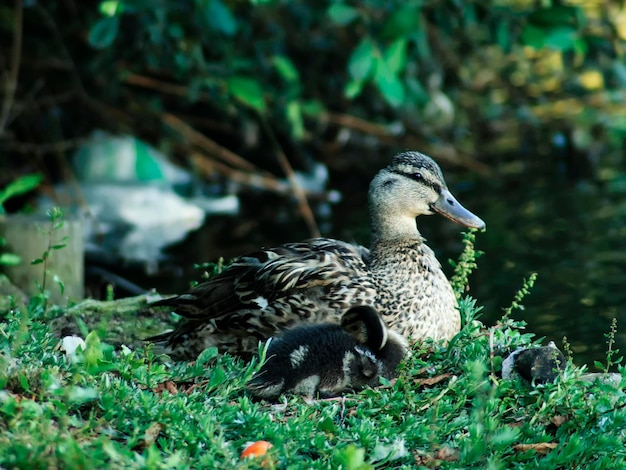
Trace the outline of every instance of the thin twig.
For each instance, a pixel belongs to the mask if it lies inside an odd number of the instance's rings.
[[[489,347],[490,369],[490,378],[495,384],[499,383],[497,381],[494,364],[495,360],[495,341],[494,337],[495,327],[491,327],[489,330]]]
[[[79,147],[93,139],[90,138],[78,138],[76,139],[70,139],[62,141],[45,143],[15,142],[7,142],[6,145],[11,151],[18,153],[24,154],[39,153],[43,154],[57,152],[62,152]]]
[[[196,151],[188,155],[193,166],[203,175],[207,177],[211,176],[216,172],[225,176],[232,181],[251,187],[271,191],[280,194],[286,194],[290,193],[290,186],[274,177],[241,171],[234,169],[229,166],[215,160],[209,156]]]
[[[219,144],[203,134],[199,132],[177,117],[166,112],[163,116],[163,120],[166,124],[177,132],[191,143],[213,155],[224,162],[242,170],[261,173],[261,170],[247,160]]]
[[[376,136],[380,138],[390,138],[394,136],[386,126],[370,122],[358,117],[346,114],[328,112],[322,116],[330,123],[364,133],[365,134]]]
[[[13,40],[9,73],[7,77],[5,98],[0,113],[0,135],[4,134],[6,126],[8,122],[17,88],[19,74],[22,45],[23,21],[23,7],[22,0],[15,0],[15,4]]]
[[[153,78],[135,74],[130,74],[124,78],[124,81],[129,84],[140,86],[144,88],[148,88],[168,94],[179,96],[188,96],[188,91],[186,86],[169,83],[154,79]]]
[[[407,148],[415,148],[428,154],[434,155],[438,158],[455,164],[463,166],[482,175],[489,176],[494,174],[493,170],[487,165],[466,154],[461,153],[453,146],[442,144],[433,145],[414,135],[405,135],[399,136],[397,132],[394,132],[384,125],[370,122],[358,117],[350,115],[337,113],[327,113],[322,117],[326,118],[329,123],[365,134],[375,136],[379,141],[398,146],[403,146]]]
[[[309,232],[312,237],[320,237],[320,232],[313,213],[307,199],[306,194],[299,182],[287,157],[265,117],[259,114],[259,119],[266,134],[272,143],[280,166],[290,182],[293,193],[297,200],[300,211],[308,227]]]

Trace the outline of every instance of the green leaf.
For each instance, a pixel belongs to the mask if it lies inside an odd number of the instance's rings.
[[[386,40],[409,37],[414,34],[417,30],[421,28],[421,10],[418,6],[408,5],[400,8],[390,15],[381,32],[381,37]]]
[[[567,51],[572,49],[575,47],[578,35],[577,31],[575,29],[566,27],[557,27],[550,30],[550,33],[545,37],[544,46],[561,51]]]
[[[334,422],[334,420],[330,417],[328,416],[318,422],[317,426],[320,431],[332,434],[336,434],[337,432],[337,427]]]
[[[430,45],[424,19],[420,16],[419,22],[417,27],[409,36],[415,45],[416,51],[418,56],[423,59],[429,59],[431,55]]]
[[[349,82],[346,86],[344,90],[344,94],[348,99],[352,99],[358,96],[362,91],[364,85],[364,81],[356,81],[354,80]]]
[[[93,367],[97,366],[100,361],[104,358],[101,341],[96,331],[92,331],[85,337],[85,342],[86,346],[84,352],[85,362],[89,367]]]
[[[230,37],[234,35],[237,31],[238,26],[236,18],[233,15],[230,9],[221,0],[209,0],[204,9],[205,17],[209,25],[216,30]]]
[[[97,49],[104,49],[110,46],[114,41],[117,36],[119,28],[119,16],[113,16],[111,17],[104,17],[97,21],[90,30],[88,40],[91,46]]]
[[[417,103],[423,105],[429,101],[429,96],[427,92],[420,82],[414,77],[408,76],[405,81],[407,92],[413,99]]]
[[[45,261],[44,260],[43,258],[39,258],[32,260],[30,264],[33,265],[41,264]]]
[[[533,48],[538,49],[542,48],[544,44],[546,34],[544,30],[535,26],[529,24],[524,27],[521,35],[521,39],[524,44]]]
[[[523,43],[536,49],[549,48],[561,51],[567,51],[577,47],[578,37],[577,29],[568,27],[541,28],[528,23],[524,29],[521,36]]]
[[[279,74],[286,82],[295,83],[299,83],[300,80],[298,71],[295,67],[292,62],[288,57],[281,55],[273,56],[271,60],[273,65],[276,69]]]
[[[18,255],[10,253],[3,253],[1,254],[0,255],[0,266],[15,266],[19,265],[22,261],[22,260]]]
[[[201,366],[207,365],[207,364],[218,356],[218,349],[215,347],[211,347],[202,351],[196,360],[196,365]]]
[[[346,25],[350,23],[360,16],[358,10],[348,5],[340,3],[335,3],[328,8],[327,13],[331,21],[339,25]]]
[[[303,138],[304,134],[304,125],[301,107],[299,101],[290,101],[287,106],[286,112],[288,121],[291,126],[291,133],[294,138],[299,140]]]
[[[351,444],[346,447],[341,449],[336,448],[336,452],[334,458],[334,463],[338,468],[339,466],[347,470],[367,470],[375,468],[365,461],[365,449],[360,448],[353,444]]]
[[[571,6],[557,5],[546,8],[541,8],[533,12],[528,15],[528,21],[538,26],[552,27],[565,26],[574,26],[578,21],[579,9]]]
[[[354,50],[351,55],[348,64],[348,70],[352,79],[356,81],[365,81],[371,74],[376,62],[376,55],[378,54],[378,50],[371,38],[365,37]]]
[[[118,0],[105,0],[100,3],[99,7],[99,11],[102,15],[110,17],[117,15],[115,14],[120,14],[123,10],[123,4]]]
[[[190,103],[196,103],[200,98],[205,85],[205,81],[203,77],[193,76],[190,80],[187,89],[187,96]]]
[[[30,391],[30,387],[28,379],[26,375],[22,373],[19,373],[18,378],[21,387],[24,391],[28,392]]]
[[[378,63],[377,72],[375,78],[375,82],[378,88],[385,99],[392,107],[397,107],[404,103],[405,97],[405,89],[403,84],[397,75],[393,74],[389,69],[386,63],[382,59]]]
[[[315,100],[309,100],[307,101],[303,101],[301,104],[302,113],[305,115],[314,117],[319,116],[325,112],[325,108],[322,102]]]
[[[388,46],[384,53],[384,59],[391,73],[396,75],[405,67],[407,59],[407,39],[398,39]]]
[[[586,41],[582,39],[576,39],[574,42],[573,47],[572,47],[575,52],[580,55],[584,56],[587,54],[588,50],[588,46]],[[614,62],[614,67],[622,65],[617,62],[615,64]]]
[[[208,385],[212,388],[219,386],[227,380],[227,376],[225,372],[221,367],[217,367],[212,369],[211,374]]]
[[[68,402],[73,405],[81,405],[86,403],[97,399],[99,395],[97,389],[90,387],[84,387],[74,386],[70,388],[68,395]]]
[[[504,19],[500,19],[496,26],[496,38],[497,42],[501,49],[508,52],[511,44],[511,32],[510,23]]]
[[[264,112],[266,107],[264,98],[264,94],[262,86],[257,80],[246,77],[236,76],[228,79],[227,85],[230,93],[233,97],[242,103],[258,111]]]
[[[54,282],[58,285],[61,293],[61,295],[63,295],[65,291],[65,286],[63,282],[58,275],[55,274],[53,277]]]
[[[26,193],[38,187],[44,177],[40,174],[27,174],[29,175],[24,175],[18,178],[14,181],[8,184],[0,193],[0,205],[4,204],[5,201],[12,197]]]

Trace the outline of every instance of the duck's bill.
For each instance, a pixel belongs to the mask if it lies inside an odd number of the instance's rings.
[[[437,200],[431,206],[431,210],[459,224],[470,228],[483,229],[486,225],[483,220],[478,217],[474,214],[463,207],[448,190],[444,189]]]

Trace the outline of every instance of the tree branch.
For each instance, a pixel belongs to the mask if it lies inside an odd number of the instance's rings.
[[[14,26],[13,37],[13,41],[9,73],[6,79],[5,96],[0,114],[0,136],[4,134],[9,118],[13,104],[15,93],[17,89],[17,85],[19,74],[22,45],[23,21],[23,7],[22,0],[15,0]]]

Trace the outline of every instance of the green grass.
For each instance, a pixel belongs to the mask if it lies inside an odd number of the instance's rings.
[[[257,367],[207,349],[195,363],[174,364],[144,348],[115,350],[92,332],[87,337],[86,351],[71,363],[57,347],[58,339],[47,326],[46,315],[34,302],[28,309],[12,309],[0,326],[1,369],[0,384],[0,466],[7,468],[259,468],[259,461],[238,459],[246,442],[264,439],[273,444],[266,467],[287,468],[415,468],[417,464],[432,468],[624,468],[626,452],[623,443],[626,426],[625,395],[609,385],[591,385],[579,381],[581,369],[568,368],[557,383],[533,387],[519,381],[501,381],[495,374],[500,361],[495,351],[531,344],[531,335],[523,332],[522,325],[511,320],[487,330],[475,317],[478,310],[469,297],[460,301],[466,326],[447,348],[432,343],[416,349],[402,367],[398,381],[337,400],[308,402],[299,397],[289,397],[276,406],[250,400],[243,387]],[[544,453],[516,448],[516,444],[535,444],[550,443],[554,448]]]
[[[415,346],[410,357],[401,365],[399,379],[334,400],[310,401],[293,395],[274,405],[252,401],[244,386],[258,367],[258,360],[248,364],[209,348],[194,363],[173,363],[136,340],[143,328],[156,329],[160,319],[135,314],[145,303],[145,298],[125,299],[114,305],[89,300],[65,311],[47,307],[45,296],[35,296],[28,305],[16,305],[10,297],[0,298],[4,314],[0,324],[0,467],[4,469],[181,468],[207,469],[260,468],[340,468],[350,470],[374,468],[552,469],[626,469],[626,398],[620,387],[580,380],[585,369],[569,365],[557,382],[534,387],[519,380],[501,380],[498,376],[502,354],[519,347],[540,343],[511,317],[536,279],[533,274],[523,285],[499,324],[487,329],[479,320],[480,309],[470,297],[460,295],[474,266],[473,235],[466,235],[466,248],[457,267],[454,284],[459,296],[464,328],[447,346],[432,343]],[[59,347],[58,329],[77,317],[86,342],[85,351],[71,359]],[[239,456],[247,441],[267,440],[273,445],[265,459],[241,460]],[[612,347],[615,326],[608,337],[607,364],[625,374]]]

